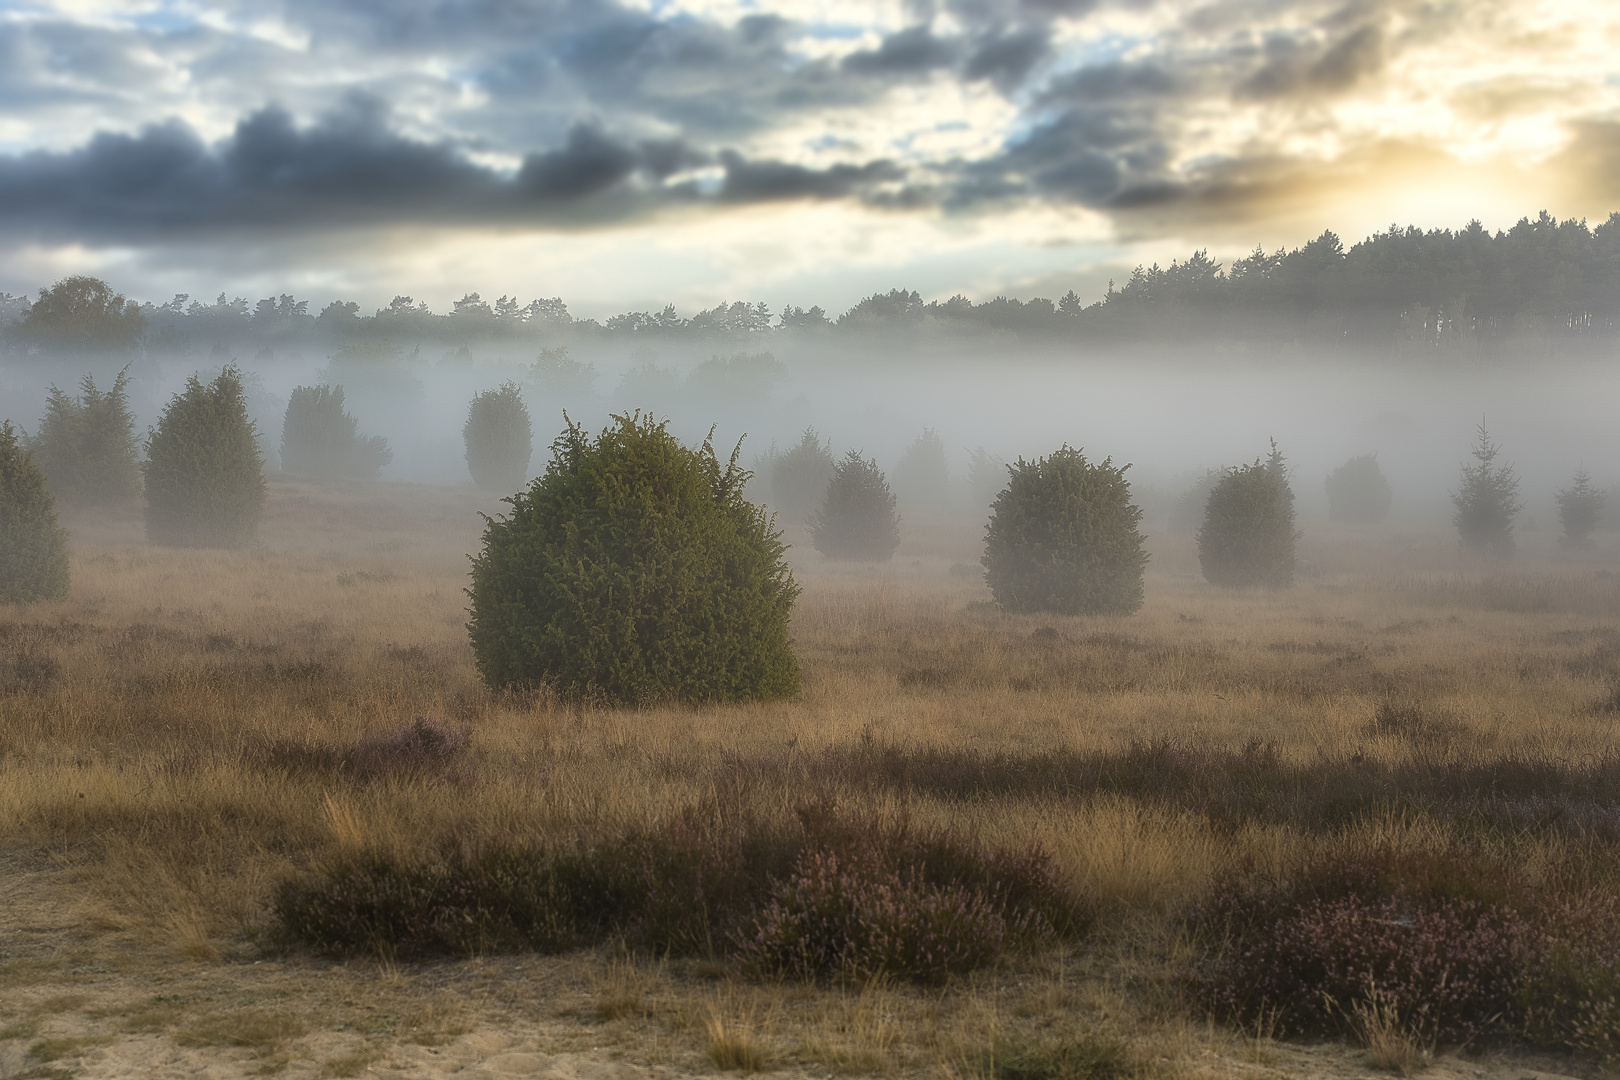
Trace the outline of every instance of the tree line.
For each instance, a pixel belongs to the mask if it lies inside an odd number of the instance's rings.
[[[819,306],[772,309],[763,302],[731,301],[684,317],[670,304],[657,311],[629,311],[603,320],[574,318],[560,296],[523,302],[507,294],[490,301],[471,291],[441,314],[407,294],[365,316],[356,302],[334,300],[319,310],[287,293],[251,302],[221,293],[212,303],[181,294],[162,304],[129,300],[98,279],[76,275],[41,291],[35,300],[0,293],[4,346],[11,352],[31,353],[174,349],[225,342],[240,346],[338,345],[369,340],[564,342],[651,337],[731,340],[781,334],[856,338],[877,335],[954,338],[976,334],[1064,342],[1309,346],[1405,353],[1459,349],[1486,350],[1531,342],[1553,352],[1579,351],[1613,341],[1620,329],[1620,212],[1593,228],[1584,220],[1557,220],[1545,211],[1494,234],[1474,220],[1461,230],[1392,227],[1348,246],[1330,230],[1301,247],[1266,252],[1262,247],[1226,266],[1201,250],[1168,265],[1139,266],[1089,304],[1071,289],[1059,299],[925,300],[905,288],[869,295],[836,317]]]

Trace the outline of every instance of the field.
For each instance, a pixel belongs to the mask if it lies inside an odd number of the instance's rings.
[[[1224,593],[1201,582],[1191,539],[1154,539],[1144,611],[1127,618],[1015,617],[996,612],[978,578],[976,527],[915,529],[885,568],[830,568],[801,543],[792,554],[803,591],[793,629],[806,680],[799,700],[740,707],[617,709],[487,693],[474,670],[464,628],[467,558],[494,503],[465,489],[273,482],[259,546],[241,553],[156,549],[142,543],[139,513],[64,516],[74,542],[72,598],[0,615],[0,1075],[673,1076],[735,1068],[803,1075],[1350,1077],[1381,1068],[1443,1076],[1599,1075],[1609,1059],[1595,1034],[1573,1052],[1500,1021],[1471,1039],[1431,1038],[1411,1015],[1344,1007],[1329,1038],[1281,1038],[1275,1022],[1233,1023],[1187,987],[1209,945],[1189,917],[1221,882],[1276,879],[1357,852],[1463,868],[1478,895],[1537,894],[1609,931],[1620,823],[1614,723],[1620,716],[1620,573],[1534,547],[1507,568],[1464,563],[1448,535],[1306,527],[1300,585],[1283,593]],[[279,886],[368,853],[405,862],[458,846],[592,844],[694,820],[790,822],[812,799],[849,819],[966,837],[985,851],[1040,848],[1085,913],[1085,927],[944,982],[754,978],[702,949],[660,953],[614,939],[554,955],[503,951],[417,960],[379,948],[333,956],[278,939],[272,903]],[[359,767],[419,717],[470,740],[444,767]]]

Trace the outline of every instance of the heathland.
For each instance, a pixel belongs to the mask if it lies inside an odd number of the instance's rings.
[[[1573,1032],[1548,1017],[1604,1007],[1602,978],[1543,943],[1578,937],[1601,958],[1616,938],[1620,584],[1612,533],[1577,560],[1531,532],[1511,564],[1465,560],[1450,533],[1306,523],[1293,588],[1225,591],[1202,581],[1194,544],[1150,523],[1145,605],[1133,616],[1006,615],[982,584],[980,526],[907,524],[892,563],[853,567],[823,562],[797,526],[787,534],[802,595],[791,626],[804,690],[788,702],[632,709],[488,691],[478,678],[466,636],[468,560],[495,500],[472,489],[358,482],[318,485],[272,479],[257,545],[235,552],[147,547],[137,510],[63,510],[74,561],[68,599],[0,609],[0,1070],[5,1075],[441,1075],[670,1075],[744,1068],[808,1075],[1350,1077],[1378,1068],[1451,1076],[1597,1075],[1613,1057],[1598,1019]],[[611,851],[622,836],[721,835],[741,822],[775,836],[815,812],[888,835],[954,836],[975,851],[1040,853],[1076,918],[974,971],[918,983],[888,976],[787,978],[750,971],[718,943],[661,951],[613,933],[553,955],[491,947],[413,958],[395,940],[320,952],[288,935],[277,898],[339,866],[443,862],[480,849]],[[1333,943],[1332,915],[1386,937],[1462,924],[1475,957],[1445,956],[1459,978],[1424,991],[1391,984],[1361,1003],[1245,999],[1264,979],[1231,958],[1244,904],[1280,913],[1300,881],[1321,885],[1312,941]],[[1502,1009],[1454,990],[1480,959],[1522,964]],[[1369,900],[1357,874],[1398,882]],[[1328,975],[1288,971],[1300,986],[1325,986]]]

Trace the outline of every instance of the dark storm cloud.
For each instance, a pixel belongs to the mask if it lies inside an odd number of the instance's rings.
[[[843,71],[870,76],[913,75],[951,66],[959,51],[958,43],[937,37],[927,26],[913,26],[885,37],[877,49],[857,52],[846,57],[841,64]]]
[[[1239,96],[1266,98],[1294,95],[1304,92],[1335,93],[1350,89],[1365,77],[1377,73],[1384,63],[1384,34],[1378,26],[1364,25],[1353,28],[1333,39],[1318,43],[1279,35],[1266,42],[1263,63],[1239,83],[1236,89]]]
[[[724,152],[716,161],[680,141],[621,142],[594,126],[577,125],[557,148],[528,155],[513,177],[469,162],[454,146],[410,140],[390,131],[384,111],[372,100],[356,99],[315,126],[300,129],[283,109],[268,108],[243,119],[230,138],[211,148],[179,122],[152,126],[133,136],[100,134],[79,150],[0,158],[0,231],[54,240],[89,236],[98,241],[137,241],[214,230],[337,229],[407,223],[533,223],[565,227],[611,222],[678,205],[851,197],[902,175],[887,162],[816,169]],[[672,174],[715,163],[722,178],[708,191],[695,180],[664,185]]]

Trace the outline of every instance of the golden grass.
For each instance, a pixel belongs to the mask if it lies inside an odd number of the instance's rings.
[[[1129,618],[1013,616],[991,609],[985,588],[948,568],[976,561],[976,529],[931,529],[887,568],[828,567],[797,546],[804,592],[792,629],[806,677],[799,700],[765,704],[621,710],[486,692],[474,673],[464,627],[466,562],[492,501],[460,490],[274,483],[261,544],[241,552],[162,550],[141,545],[138,515],[66,518],[74,540],[73,595],[63,602],[0,610],[0,844],[47,851],[81,883],[83,932],[128,937],[155,963],[223,964],[257,956],[274,882],[346,850],[421,851],[447,834],[491,838],[591,836],[652,821],[737,783],[738,762],[771,762],[739,794],[764,814],[788,814],[800,793],[798,764],[829,748],[876,746],[1024,755],[1120,748],[1135,740],[1174,738],[1234,749],[1262,739],[1288,762],[1357,756],[1386,764],[1515,752],[1586,761],[1616,752],[1614,716],[1598,706],[1620,683],[1619,581],[1604,569],[1528,562],[1510,572],[1461,564],[1447,540],[1399,547],[1366,532],[1307,540],[1310,571],[1291,592],[1232,594],[1204,586],[1185,540],[1156,549],[1143,612]],[[1017,845],[1036,837],[1121,927],[1103,966],[1062,977],[1091,981],[1083,994],[1041,968],[1002,1017],[1001,991],[963,986],[934,1004],[910,991],[830,989],[752,1015],[716,1006],[692,1029],[717,1068],[753,1070],[786,1058],[859,1074],[944,1064],[971,1071],[1004,1022],[1038,1026],[1080,1012],[1137,1011],[1126,1027],[1166,1012],[1134,991],[1119,998],[1111,980],[1142,980],[1174,951],[1160,923],[1221,869],[1243,862],[1286,867],[1321,841],[1284,824],[1227,828],[1194,813],[1114,795],[959,799],[851,788],[841,795]],[[331,750],[422,716],[472,726],[470,758],[459,782],[417,777],[358,784],[266,764],[264,748],[277,740]],[[587,1012],[596,1023],[670,1025],[679,973],[603,963]],[[130,1030],[176,1030],[179,1040],[248,1046],[267,1056],[303,1029],[281,1012],[181,1019],[161,1006],[128,1015]],[[1424,818],[1359,821],[1346,835],[1393,844],[1441,843],[1449,826]],[[1542,847],[1523,856],[1556,864],[1560,852]]]

